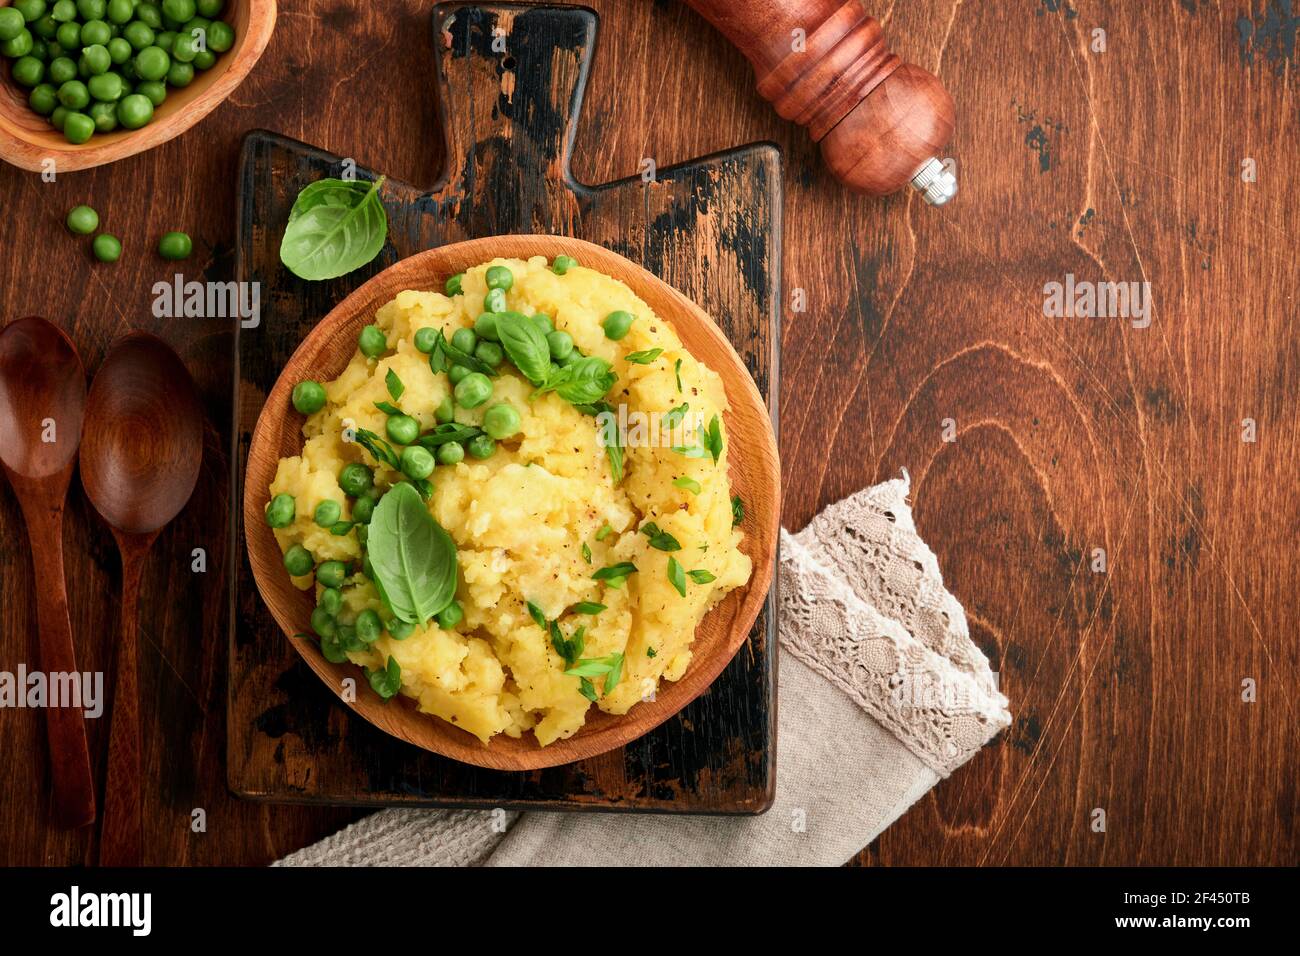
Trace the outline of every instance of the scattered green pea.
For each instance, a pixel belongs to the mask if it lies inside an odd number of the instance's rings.
[[[270,528],[281,528],[286,527],[294,521],[296,505],[294,497],[286,493],[281,493],[274,496],[269,503],[265,513],[266,522]]]
[[[548,335],[555,330],[554,324],[550,316],[543,313],[536,313],[531,317],[531,320],[541,333],[544,336]]]
[[[27,88],[34,88],[44,80],[46,72],[46,64],[39,59],[30,55],[26,55],[15,61],[11,68],[11,75],[16,83]]]
[[[635,319],[633,314],[624,310],[617,310],[610,313],[601,323],[607,338],[613,340],[621,340],[628,332]]]
[[[464,273],[459,273],[448,278],[445,283],[445,293],[449,296],[461,294],[462,290],[462,285],[464,277]]]
[[[485,340],[477,343],[473,354],[477,359],[494,368],[500,365],[504,359],[503,349],[499,344]]]
[[[504,290],[497,288],[489,290],[484,299],[484,308],[486,312],[499,313],[505,311],[507,307],[506,294]]]
[[[92,244],[92,252],[96,259],[102,262],[109,263],[117,261],[121,253],[121,242],[113,235],[106,233],[102,233],[94,237]],[[75,113],[69,115],[67,122],[69,127],[78,117],[82,117],[93,126],[93,120],[83,114]],[[65,135],[67,135],[67,129],[65,125]]]
[[[358,342],[360,351],[369,358],[376,358],[384,353],[387,349],[387,341],[383,332],[377,325],[367,325],[360,333]]]
[[[341,609],[342,605],[342,593],[338,588],[326,587],[322,591],[318,599],[317,606],[331,616],[337,616]]]
[[[346,494],[358,498],[373,486],[373,475],[370,469],[364,464],[355,462],[347,465],[340,471],[338,478],[339,485]]]
[[[513,286],[514,278],[513,273],[508,267],[497,265],[487,268],[485,275],[486,283],[489,289],[500,289],[507,292]]]
[[[320,564],[316,571],[316,580],[323,586],[329,588],[340,588],[347,577],[347,566],[343,561],[331,560]]]
[[[29,106],[40,115],[49,116],[58,105],[56,88],[47,82],[33,88],[28,98]]]
[[[457,442],[447,442],[438,446],[436,456],[439,464],[448,465],[456,464],[464,459],[465,455],[463,446]]]
[[[484,415],[483,424],[484,431],[492,438],[498,440],[504,440],[512,437],[520,431],[521,419],[517,410],[512,405],[501,403],[488,408]]]
[[[193,80],[195,72],[192,63],[173,61],[170,66],[166,75],[166,81],[168,85],[179,88],[183,88],[189,85]]]
[[[435,419],[438,424],[446,424],[454,421],[454,405],[452,397],[449,395],[444,397],[435,410]]]
[[[107,104],[116,102],[124,93],[124,83],[120,75],[109,72],[90,77],[87,82],[88,91],[94,100]]]
[[[59,102],[70,110],[77,111],[88,105],[90,97],[87,87],[79,80],[69,80],[61,85],[58,91]]]
[[[570,269],[579,265],[578,260],[573,257],[566,255],[560,255],[555,257],[551,268],[554,273],[558,275],[565,275]]]
[[[414,442],[418,436],[420,430],[418,421],[410,415],[389,415],[386,424],[386,430],[388,438],[395,443],[399,444],[408,445]]]
[[[426,478],[435,470],[435,460],[431,452],[420,445],[410,445],[403,449],[399,460],[402,473],[413,480],[418,480]]]
[[[12,7],[0,8],[0,41],[9,41],[20,35],[26,28],[26,20],[20,11]]]
[[[413,623],[407,622],[394,618],[385,622],[385,626],[392,639],[401,641],[411,636],[417,626]]]
[[[331,638],[335,635],[337,627],[335,617],[326,608],[318,606],[313,611],[311,615],[311,625],[314,632],[322,638]]]
[[[465,409],[473,409],[485,403],[491,396],[493,389],[491,381],[486,375],[478,372],[472,372],[467,375],[455,386],[454,393],[456,404]]]
[[[180,231],[172,231],[166,233],[160,238],[158,247],[159,253],[164,259],[176,261],[188,258],[192,251],[192,241],[189,235]]]
[[[138,93],[133,93],[120,100],[117,109],[118,119],[122,126],[128,129],[137,129],[144,126],[153,118],[153,105],[148,98]]]
[[[73,233],[81,235],[88,235],[92,233],[98,228],[99,220],[97,212],[92,208],[86,205],[79,205],[72,208],[68,213],[66,219],[67,228]]]
[[[453,601],[435,616],[439,627],[444,630],[450,630],[460,623],[464,615],[462,606],[457,601]]]
[[[296,384],[292,392],[292,403],[295,409],[302,414],[309,415],[319,411],[324,405],[326,401],[326,393],[324,387],[314,380],[304,380]]]
[[[554,330],[546,336],[548,347],[552,358],[558,361],[562,360],[569,356],[574,350],[574,343],[571,335],[567,332],[560,330]]]
[[[314,520],[317,525],[324,528],[329,528],[340,520],[342,511],[340,504],[332,499],[324,499],[317,506],[314,512]]]
[[[448,371],[448,377],[453,385],[457,385],[466,377],[471,373],[470,369],[464,366],[458,365],[453,365]]]
[[[474,331],[479,338],[491,341],[499,341],[499,336],[497,332],[497,316],[489,311],[478,314],[474,324]]]
[[[96,101],[91,104],[88,114],[94,122],[97,132],[110,132],[118,126],[115,103]]]
[[[300,577],[310,573],[315,563],[312,554],[299,544],[295,544],[285,553],[283,561],[285,569],[293,576]]]
[[[143,81],[137,85],[134,92],[144,96],[149,100],[154,107],[160,106],[167,97],[166,86],[163,82],[157,81]]]
[[[475,348],[477,341],[477,337],[473,329],[466,328],[456,329],[451,338],[451,345],[455,348],[463,352],[472,354]]]
[[[470,440],[467,446],[467,451],[470,456],[481,460],[489,458],[495,453],[496,447],[496,442],[489,436],[484,434],[476,436]]]
[[[352,520],[364,524],[368,524],[372,518],[375,505],[375,499],[368,495],[363,495],[357,499],[353,505],[352,512]]]
[[[77,77],[77,65],[73,60],[65,56],[51,59],[47,69],[48,81],[58,87]]]
[[[382,622],[377,611],[370,609],[366,609],[359,614],[355,622],[356,636],[366,644],[374,643],[381,635],[383,630]]]
[[[437,340],[437,330],[429,327],[423,327],[416,331],[414,338],[414,343],[418,351],[427,354],[433,353]]]

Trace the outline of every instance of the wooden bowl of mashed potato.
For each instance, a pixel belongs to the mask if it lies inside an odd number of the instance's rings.
[[[527,770],[569,763],[622,747],[672,716],[706,689],[744,644],[772,583],[779,528],[780,475],[776,444],[765,403],[727,338],[702,310],[650,273],[603,247],[564,237],[518,235],[466,241],[411,256],[368,281],[327,315],[297,348],[265,403],[253,433],[245,476],[243,517],[249,556],[259,588],[280,626],[311,667],[362,716],[390,734],[446,757],[493,769]],[[483,313],[491,266],[510,271],[507,311],[567,333],[580,355],[600,357],[614,377],[600,419],[573,389],[538,387],[538,376],[505,359],[490,380],[492,397],[473,408],[454,403],[455,427],[480,431],[492,406],[510,405],[515,433],[437,468],[394,495],[404,466],[363,436],[384,436],[388,416],[400,412],[417,420],[423,441],[446,427],[456,388],[446,370],[447,351],[422,349],[437,331],[446,344]],[[414,516],[445,532],[456,548],[455,614],[405,618],[378,551],[392,540],[398,499],[424,503]],[[292,549],[310,554],[312,566],[341,561],[348,576],[317,617],[324,587],[311,569],[292,577],[284,556]],[[364,530],[351,518],[359,503],[339,482],[341,470],[360,461],[374,474]],[[290,400],[295,386],[307,379],[324,385],[324,406],[304,417]],[[624,335],[611,339],[605,319],[615,312],[634,316]],[[622,452],[612,455],[601,441],[601,422],[617,430]],[[384,333],[369,332],[370,355],[357,347],[368,325]],[[446,280],[462,273],[457,294],[445,294]],[[268,524],[268,503],[278,495],[281,512]]]

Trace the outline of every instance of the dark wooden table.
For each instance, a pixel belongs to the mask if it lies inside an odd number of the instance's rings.
[[[1300,458],[1294,403],[1300,394],[1294,174],[1298,149],[1294,28],[1278,0],[877,2],[898,52],[939,74],[957,97],[960,198],[940,211],[903,196],[876,203],[845,194],[819,166],[815,148],[757,98],[745,62],[682,3],[592,0],[604,20],[574,159],[578,178],[596,183],[741,143],[770,138],[786,153],[782,442],[787,527],[798,528],[826,503],[908,467],[919,522],[1012,701],[1015,725],[862,852],[867,864],[1283,864],[1297,861]],[[164,229],[187,228],[197,241],[189,273],[231,275],[236,161],[242,131],[262,125],[424,184],[441,168],[429,74],[429,4],[282,1],[279,28],[261,64],[230,100],[188,134],[144,156],[46,182],[0,167],[0,317],[41,313],[69,329],[92,370],[114,336],[131,327],[158,331],[179,349],[200,385],[210,421],[198,496],[154,548],[144,583],[141,644],[146,774],[146,860],[156,863],[264,863],[337,829],[356,812],[245,804],[226,793],[224,767],[227,479],[232,337],[223,321],[155,320],[150,289],[164,271],[146,249]],[[41,714],[0,709],[6,779],[0,798],[0,863],[65,864],[94,860],[92,838],[50,828]],[[119,569],[114,546],[74,484],[65,536],[81,667],[109,671]],[[5,661],[35,660],[33,576],[13,492],[0,484],[0,647]],[[1120,319],[1045,318],[1043,286],[1070,274],[1087,281],[1151,282],[1154,308],[1145,330]],[[127,247],[118,265],[96,265],[60,224],[64,211],[88,200]],[[91,750],[102,773],[107,721],[92,722]],[[193,573],[191,552],[206,549],[207,572]],[[193,811],[202,808],[207,832],[192,832]],[[1243,419],[1255,421],[1255,441],[1243,441]]]

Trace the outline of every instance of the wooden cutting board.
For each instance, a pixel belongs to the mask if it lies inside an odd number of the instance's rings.
[[[700,304],[728,334],[776,416],[782,160],[775,146],[759,144],[682,163],[594,187],[575,182],[568,163],[597,31],[597,16],[587,8],[491,5],[435,7],[433,71],[439,85],[445,173],[429,188],[388,180],[389,243],[371,266],[329,283],[305,283],[280,266],[277,247],[297,191],[318,178],[343,175],[346,159],[268,132],[252,131],[244,141],[240,173],[237,279],[261,284],[261,324],[238,333],[232,503],[242,500],[242,474],[251,432],[268,390],[305,333],[352,289],[391,263],[429,247],[490,234],[532,232],[572,235],[599,243],[641,264]],[[648,810],[663,812],[755,813],[767,808],[775,789],[775,585],[745,647],[707,692],[668,722],[623,750],[568,766],[523,774],[489,771],[449,761],[393,739],[351,713],[300,660],[260,599],[249,567],[238,515],[234,516],[227,762],[230,789],[253,799],[335,804]]]

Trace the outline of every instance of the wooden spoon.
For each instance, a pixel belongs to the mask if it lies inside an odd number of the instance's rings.
[[[121,631],[119,636],[99,863],[110,866],[138,865],[141,857],[141,779],[139,705],[137,683],[137,607],[141,573],[146,556],[159,532],[187,504],[196,483],[202,455],[203,417],[193,382],[180,358],[165,343],[148,333],[132,332],[115,344],[93,380],[88,397],[80,473],[88,497],[112,529],[122,557]]]
[[[22,508],[32,551],[39,632],[39,667],[46,673],[77,673],[64,576],[62,546],[63,508],[79,445],[86,398],[85,372],[74,346],[63,332],[43,319],[32,317],[13,322],[0,331],[0,460]],[[95,799],[83,714],[78,708],[50,706],[46,714],[56,814],[60,822],[71,827],[83,826],[95,820]]]

